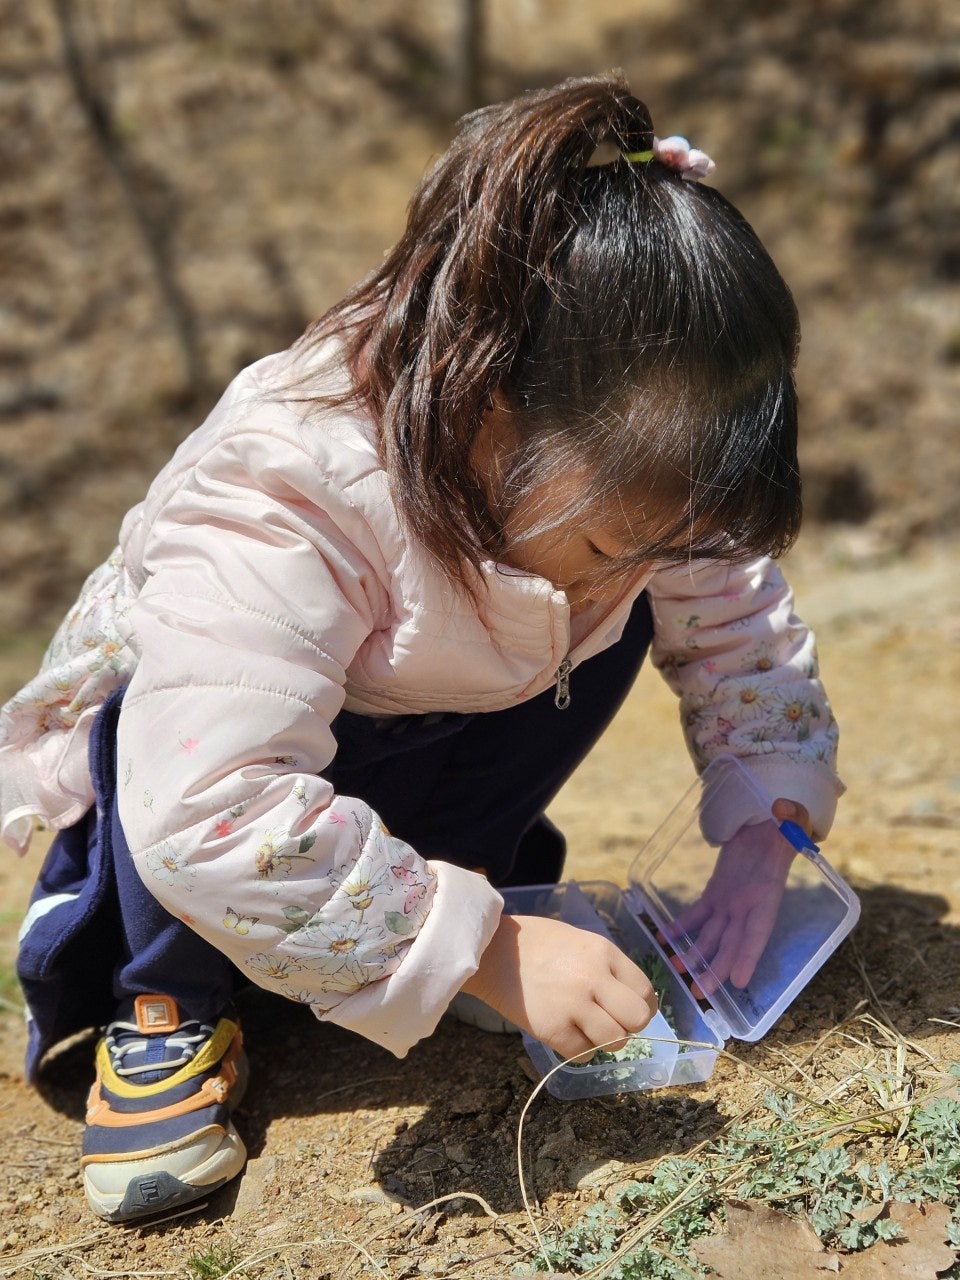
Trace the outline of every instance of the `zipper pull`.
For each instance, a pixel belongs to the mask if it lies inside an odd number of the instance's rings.
[[[563,710],[567,709],[571,703],[570,682],[570,675],[573,665],[572,660],[566,656],[561,662],[556,672],[556,687],[554,700],[556,708]]]

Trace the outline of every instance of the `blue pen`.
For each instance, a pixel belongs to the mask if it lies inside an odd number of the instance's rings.
[[[819,853],[820,849],[807,834],[799,824],[791,821],[785,821],[779,824],[780,832],[792,847],[799,852],[808,853]]]

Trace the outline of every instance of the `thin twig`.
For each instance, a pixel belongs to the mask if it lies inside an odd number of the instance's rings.
[[[316,1096],[313,1101],[318,1102],[339,1094],[367,1085],[378,1083],[394,1082],[399,1078],[395,1075],[384,1076],[360,1079],[324,1092]]]

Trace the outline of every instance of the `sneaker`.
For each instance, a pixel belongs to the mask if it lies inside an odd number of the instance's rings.
[[[248,1069],[238,1022],[224,1015],[213,1025],[180,1018],[176,1003],[167,996],[142,995],[122,1005],[96,1048],[97,1075],[89,1096],[81,1166],[87,1200],[93,1212],[111,1222],[124,1222],[181,1206],[210,1193],[240,1173],[246,1158],[245,1148],[229,1117],[246,1088]]]

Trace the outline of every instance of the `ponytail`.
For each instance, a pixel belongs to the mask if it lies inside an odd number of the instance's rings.
[[[633,164],[623,157],[649,154],[655,142],[650,114],[619,75],[571,81],[469,114],[412,199],[405,231],[382,265],[307,332],[306,344],[337,333],[345,340],[355,399],[369,409],[379,426],[383,457],[407,531],[470,593],[482,559],[502,554],[503,508],[494,513],[470,457],[476,434],[498,390],[515,412],[521,440],[506,491],[544,479],[574,455],[608,494],[619,487],[658,481],[648,468],[689,466],[691,440],[677,441],[673,460],[653,432],[695,430],[697,420],[716,420],[718,399],[752,400],[775,363],[778,386],[795,355],[796,320],[789,294],[753,233],[717,193],[682,180],[662,164]],[[784,542],[799,515],[799,489],[776,516],[767,511],[748,541]],[[745,283],[726,259],[754,260],[753,320],[731,318],[727,310]],[[722,333],[732,323],[746,349],[723,351]],[[784,476],[792,466],[789,440],[766,424],[785,454]],[[599,148],[622,158],[599,168],[589,164]],[[670,412],[649,411],[655,389],[669,400]],[[692,510],[687,496],[681,521],[703,521],[704,509]],[[712,237],[719,246],[713,268],[704,246]],[[724,432],[714,424],[708,433],[722,452]],[[646,427],[629,409],[643,399]],[[763,334],[775,310],[777,339]],[[762,345],[779,349],[769,358],[757,355]]]

